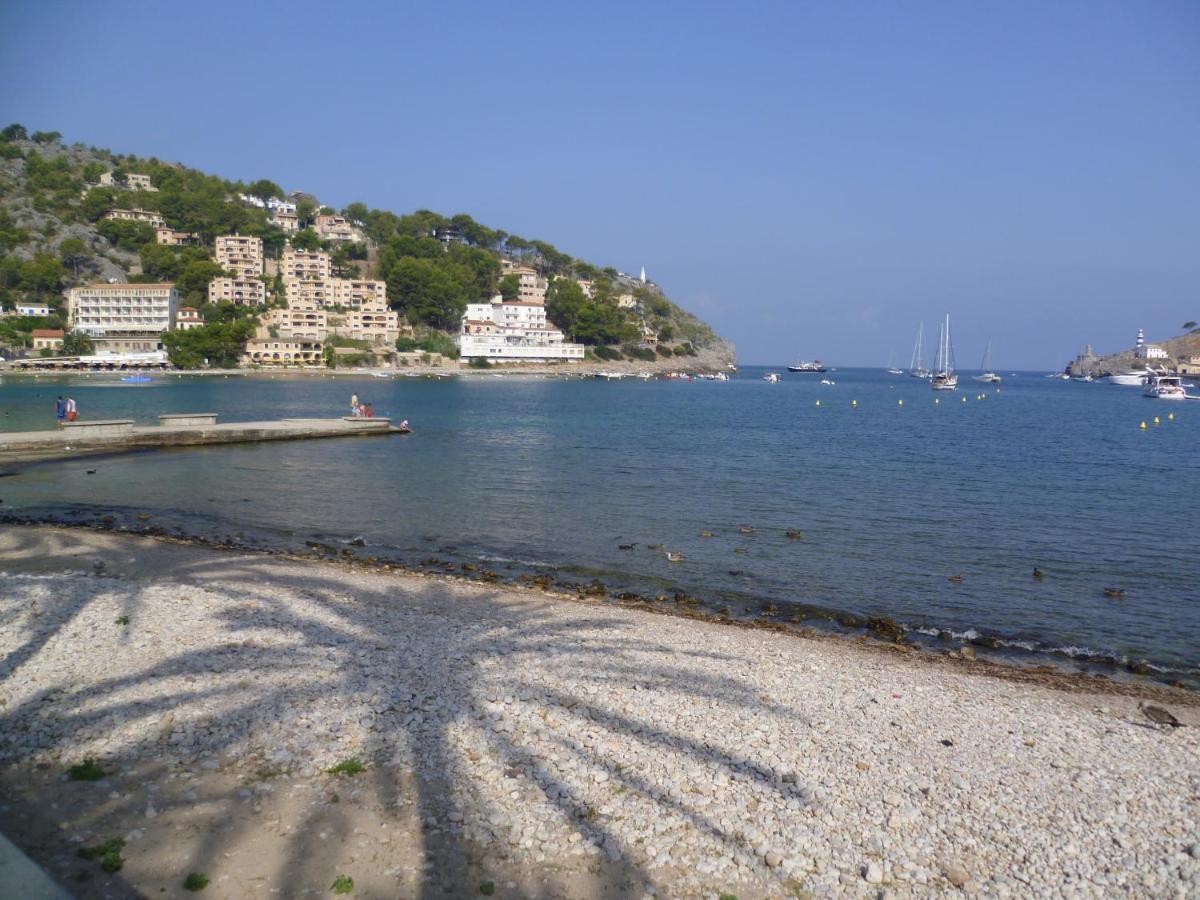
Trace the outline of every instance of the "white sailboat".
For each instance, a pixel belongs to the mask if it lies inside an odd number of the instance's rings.
[[[924,368],[923,361],[923,322],[920,323],[910,367],[909,373],[911,377],[920,378],[930,378],[932,373],[928,369]]]
[[[982,363],[980,368],[981,374],[974,377],[974,380],[987,383],[1000,383],[1003,378],[993,371],[991,359],[991,342],[989,341],[986,347]]]
[[[958,378],[954,370],[954,358],[950,330],[949,314],[940,329],[938,347],[934,370],[931,380],[931,388],[935,390],[953,390],[957,388]]]

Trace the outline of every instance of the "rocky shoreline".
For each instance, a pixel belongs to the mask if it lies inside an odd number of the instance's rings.
[[[992,896],[1193,895],[1200,891],[1200,707],[1186,691],[1067,678],[980,677],[990,667],[887,647],[732,627],[543,591],[79,530],[9,527],[0,536],[3,668],[0,672],[0,791],[5,833],[80,897],[178,895],[188,873],[203,873],[218,896],[325,893],[339,874],[354,880],[354,896],[738,896],[915,896],[953,889]],[[121,869],[111,874],[77,852],[118,838]],[[1151,695],[1185,724],[1178,729],[1155,725],[1138,706]]]

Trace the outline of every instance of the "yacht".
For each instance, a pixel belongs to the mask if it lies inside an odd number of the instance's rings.
[[[981,374],[974,377],[974,380],[986,383],[1000,383],[1003,378],[992,369],[991,356],[991,342],[989,341],[986,347],[985,352],[981,366]]]
[[[948,313],[940,330],[939,341],[934,371],[931,378],[931,389],[936,390],[956,390],[958,381],[958,377],[954,370],[954,358],[950,332],[950,323]]]
[[[1147,373],[1141,370],[1130,370],[1120,373],[1115,373],[1108,375],[1106,379],[1109,384],[1121,386],[1134,386],[1138,387],[1142,386],[1145,381]]]
[[[1149,375],[1145,381],[1144,396],[1151,398],[1170,400],[1182,400],[1187,398],[1180,376],[1171,375]]]
[[[915,378],[928,379],[932,377],[932,372],[924,367],[922,358],[924,346],[923,337],[923,322],[920,323],[909,371],[910,376]]]
[[[788,367],[788,372],[799,373],[822,373],[827,371],[826,367],[818,360],[812,361],[799,361],[794,365]]]

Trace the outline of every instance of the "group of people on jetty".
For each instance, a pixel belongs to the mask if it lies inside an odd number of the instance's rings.
[[[373,407],[370,403],[360,402],[357,394],[353,394],[351,400],[351,411],[353,417],[374,418],[374,413]]]
[[[59,395],[56,400],[55,407],[55,413],[58,427],[62,427],[65,421],[74,422],[77,418],[78,413],[76,403],[72,397]]]

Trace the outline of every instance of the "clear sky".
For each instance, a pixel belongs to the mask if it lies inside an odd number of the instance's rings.
[[[671,296],[737,343],[742,362],[776,364],[802,355],[841,365],[908,363],[918,322],[952,314],[959,365],[975,366],[989,337],[998,368],[1050,369],[1091,341],[1103,352],[1129,347],[1139,325],[1154,339],[1178,334],[1183,321],[1200,318],[1200,3],[1195,0],[1010,2],[512,3],[105,3],[5,0],[0,9],[0,120],[64,132],[66,139],[180,162],[233,179],[267,177],[339,208],[354,200],[400,212],[418,208],[468,213],[487,225],[551,242],[572,255],[635,272],[643,265]]]

